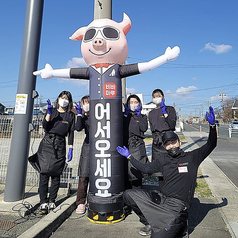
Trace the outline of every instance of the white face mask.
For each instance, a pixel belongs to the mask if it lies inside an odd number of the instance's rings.
[[[130,109],[131,111],[135,111],[137,109],[138,105],[139,104],[130,104]]]
[[[83,106],[82,104],[82,108],[85,112],[89,112],[89,104],[84,104]]]
[[[59,98],[58,103],[62,108],[63,106],[63,108],[68,106],[69,104],[69,100],[65,99]]]
[[[153,98],[153,103],[155,103],[157,105],[161,104],[162,100],[162,98],[160,97],[155,97],[157,98]]]

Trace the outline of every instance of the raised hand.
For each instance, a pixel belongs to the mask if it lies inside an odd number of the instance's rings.
[[[213,108],[210,106],[209,108],[209,112],[210,113],[206,112],[206,116],[207,120],[208,121],[210,125],[214,125],[215,123],[215,117]]]
[[[172,61],[178,58],[178,57],[180,53],[180,48],[177,46],[173,47],[172,49],[169,47],[168,46],[164,54],[167,58],[168,61]]]
[[[49,98],[47,101],[48,105],[47,110],[47,114],[50,114],[51,115],[53,111],[53,105],[51,105],[51,102]]]
[[[139,104],[135,111],[137,116],[141,115],[141,104]]]
[[[78,105],[75,101],[76,109],[76,110],[78,114],[82,114],[82,109],[80,103]]]
[[[130,110],[125,103],[124,105],[123,103],[125,111],[124,114],[127,116],[129,114]]]
[[[165,99],[163,98],[161,102],[160,107],[162,111],[163,114],[167,114],[166,110]]]

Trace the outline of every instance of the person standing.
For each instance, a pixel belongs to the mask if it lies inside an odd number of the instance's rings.
[[[125,110],[123,120],[123,144],[128,147],[130,152],[136,159],[142,163],[146,163],[148,160],[146,153],[146,150],[144,140],[145,136],[144,133],[148,130],[148,126],[147,115],[141,114],[142,106],[140,98],[134,94],[128,97],[126,104],[124,104]],[[127,162],[126,167],[127,171],[126,176],[126,188],[141,188],[142,184],[142,178],[143,176],[141,172],[137,170],[134,166]]]
[[[63,172],[64,168],[68,167],[67,166],[66,159],[66,136],[68,136],[68,141],[69,149],[67,157],[67,162],[71,162],[73,155],[74,127],[75,125],[75,114],[71,110],[73,105],[72,100],[72,94],[68,91],[62,91],[59,95],[56,101],[56,108],[53,108],[49,99],[47,101],[48,105],[47,112],[43,120],[43,126],[45,133],[45,135],[40,144],[37,153],[36,152],[38,170],[40,173],[39,191],[40,201],[40,214],[47,214],[49,210],[52,210],[56,207],[55,202],[60,185],[60,176]],[[50,177],[51,179],[51,185],[48,197],[48,187]]]
[[[117,150],[121,155],[126,157],[137,169],[145,173],[153,173],[159,171],[161,171],[164,177],[164,186],[158,190],[154,190],[150,191],[141,189],[141,190],[130,189],[124,192],[124,200],[127,205],[132,208],[139,217],[141,222],[145,225],[139,232],[142,235],[151,235],[152,238],[177,238],[182,237],[187,228],[188,210],[191,206],[196,185],[197,173],[198,167],[207,156],[213,151],[217,144],[217,138],[214,112],[212,107],[209,107],[209,114],[207,111],[206,116],[210,126],[209,136],[206,144],[197,149],[185,153],[180,147],[181,144],[178,135],[172,131],[166,131],[162,137],[163,145],[167,151],[167,155],[162,153],[150,163],[142,164],[133,157],[127,148],[118,146]]]
[[[166,153],[166,151],[162,145],[162,137],[165,131],[175,131],[176,121],[177,118],[175,109],[171,106],[166,106],[165,104],[165,100],[163,91],[160,89],[155,89],[152,93],[153,103],[155,103],[156,107],[157,108],[155,108],[149,112],[149,121],[153,139],[152,148],[152,160],[157,157],[160,153]]]
[[[76,209],[76,213],[80,214],[84,214],[86,210],[86,206],[85,205],[87,198],[87,192],[89,181],[89,149],[90,151],[89,144],[89,106],[90,100],[88,95],[87,95],[83,97],[82,98],[79,104],[75,103],[76,105],[76,110],[78,114],[75,128],[77,131],[81,131],[84,129],[86,137],[85,138],[82,146],[78,170],[79,179],[77,192],[76,203],[77,208]]]

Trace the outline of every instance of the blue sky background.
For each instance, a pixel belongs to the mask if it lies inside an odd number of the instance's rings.
[[[129,51],[127,63],[145,62],[163,54],[168,45],[172,47],[178,45],[181,49],[181,53],[176,61],[170,62],[151,71],[143,74],[127,78],[127,91],[134,93],[144,93],[144,103],[151,101],[151,92],[156,88],[160,88],[164,91],[167,105],[176,105],[182,115],[199,115],[208,109],[208,99],[213,108],[221,105],[219,95],[223,92],[229,99],[238,96],[238,26],[237,22],[238,6],[238,0],[217,1],[173,0],[149,0],[145,1],[129,0],[112,1],[112,19],[118,22],[122,21],[124,11],[129,16],[132,22],[132,27],[127,36]],[[81,43],[72,41],[67,38],[79,28],[88,25],[94,18],[94,0],[73,0],[63,1],[50,0],[44,2],[44,8],[38,69],[44,68],[45,63],[50,63],[53,68],[82,67]],[[24,28],[25,21],[26,1],[0,1],[0,27],[1,31],[0,44],[0,102],[6,106],[14,106],[17,88]],[[70,90],[74,100],[78,100],[88,92],[88,82],[81,80],[68,80],[56,79],[44,80],[37,76],[36,88],[44,102],[48,99],[55,100],[62,90]]]

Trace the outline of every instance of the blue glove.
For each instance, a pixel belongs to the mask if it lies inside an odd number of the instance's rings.
[[[210,105],[209,110],[209,114],[207,111],[206,114],[207,121],[208,121],[210,125],[214,125],[215,123],[215,117],[214,112],[212,107]]]
[[[78,114],[82,114],[82,109],[80,103],[78,105],[75,101],[76,109],[76,110]]]
[[[125,110],[124,114],[127,116],[129,114],[130,110],[125,103],[124,105],[123,103]]]
[[[141,105],[140,103],[135,111],[137,116],[141,115]]]
[[[122,155],[123,156],[128,157],[130,154],[129,150],[124,146],[123,148],[119,146],[117,148],[118,153]]]
[[[163,114],[167,114],[166,110],[165,99],[163,98],[161,103],[160,106],[161,109]]]
[[[52,107],[51,102],[49,98],[47,101],[48,105],[47,112],[47,114],[52,114],[53,109],[53,105]]]
[[[73,154],[73,148],[69,148],[67,159],[68,159],[67,162],[70,162],[72,160]]]

